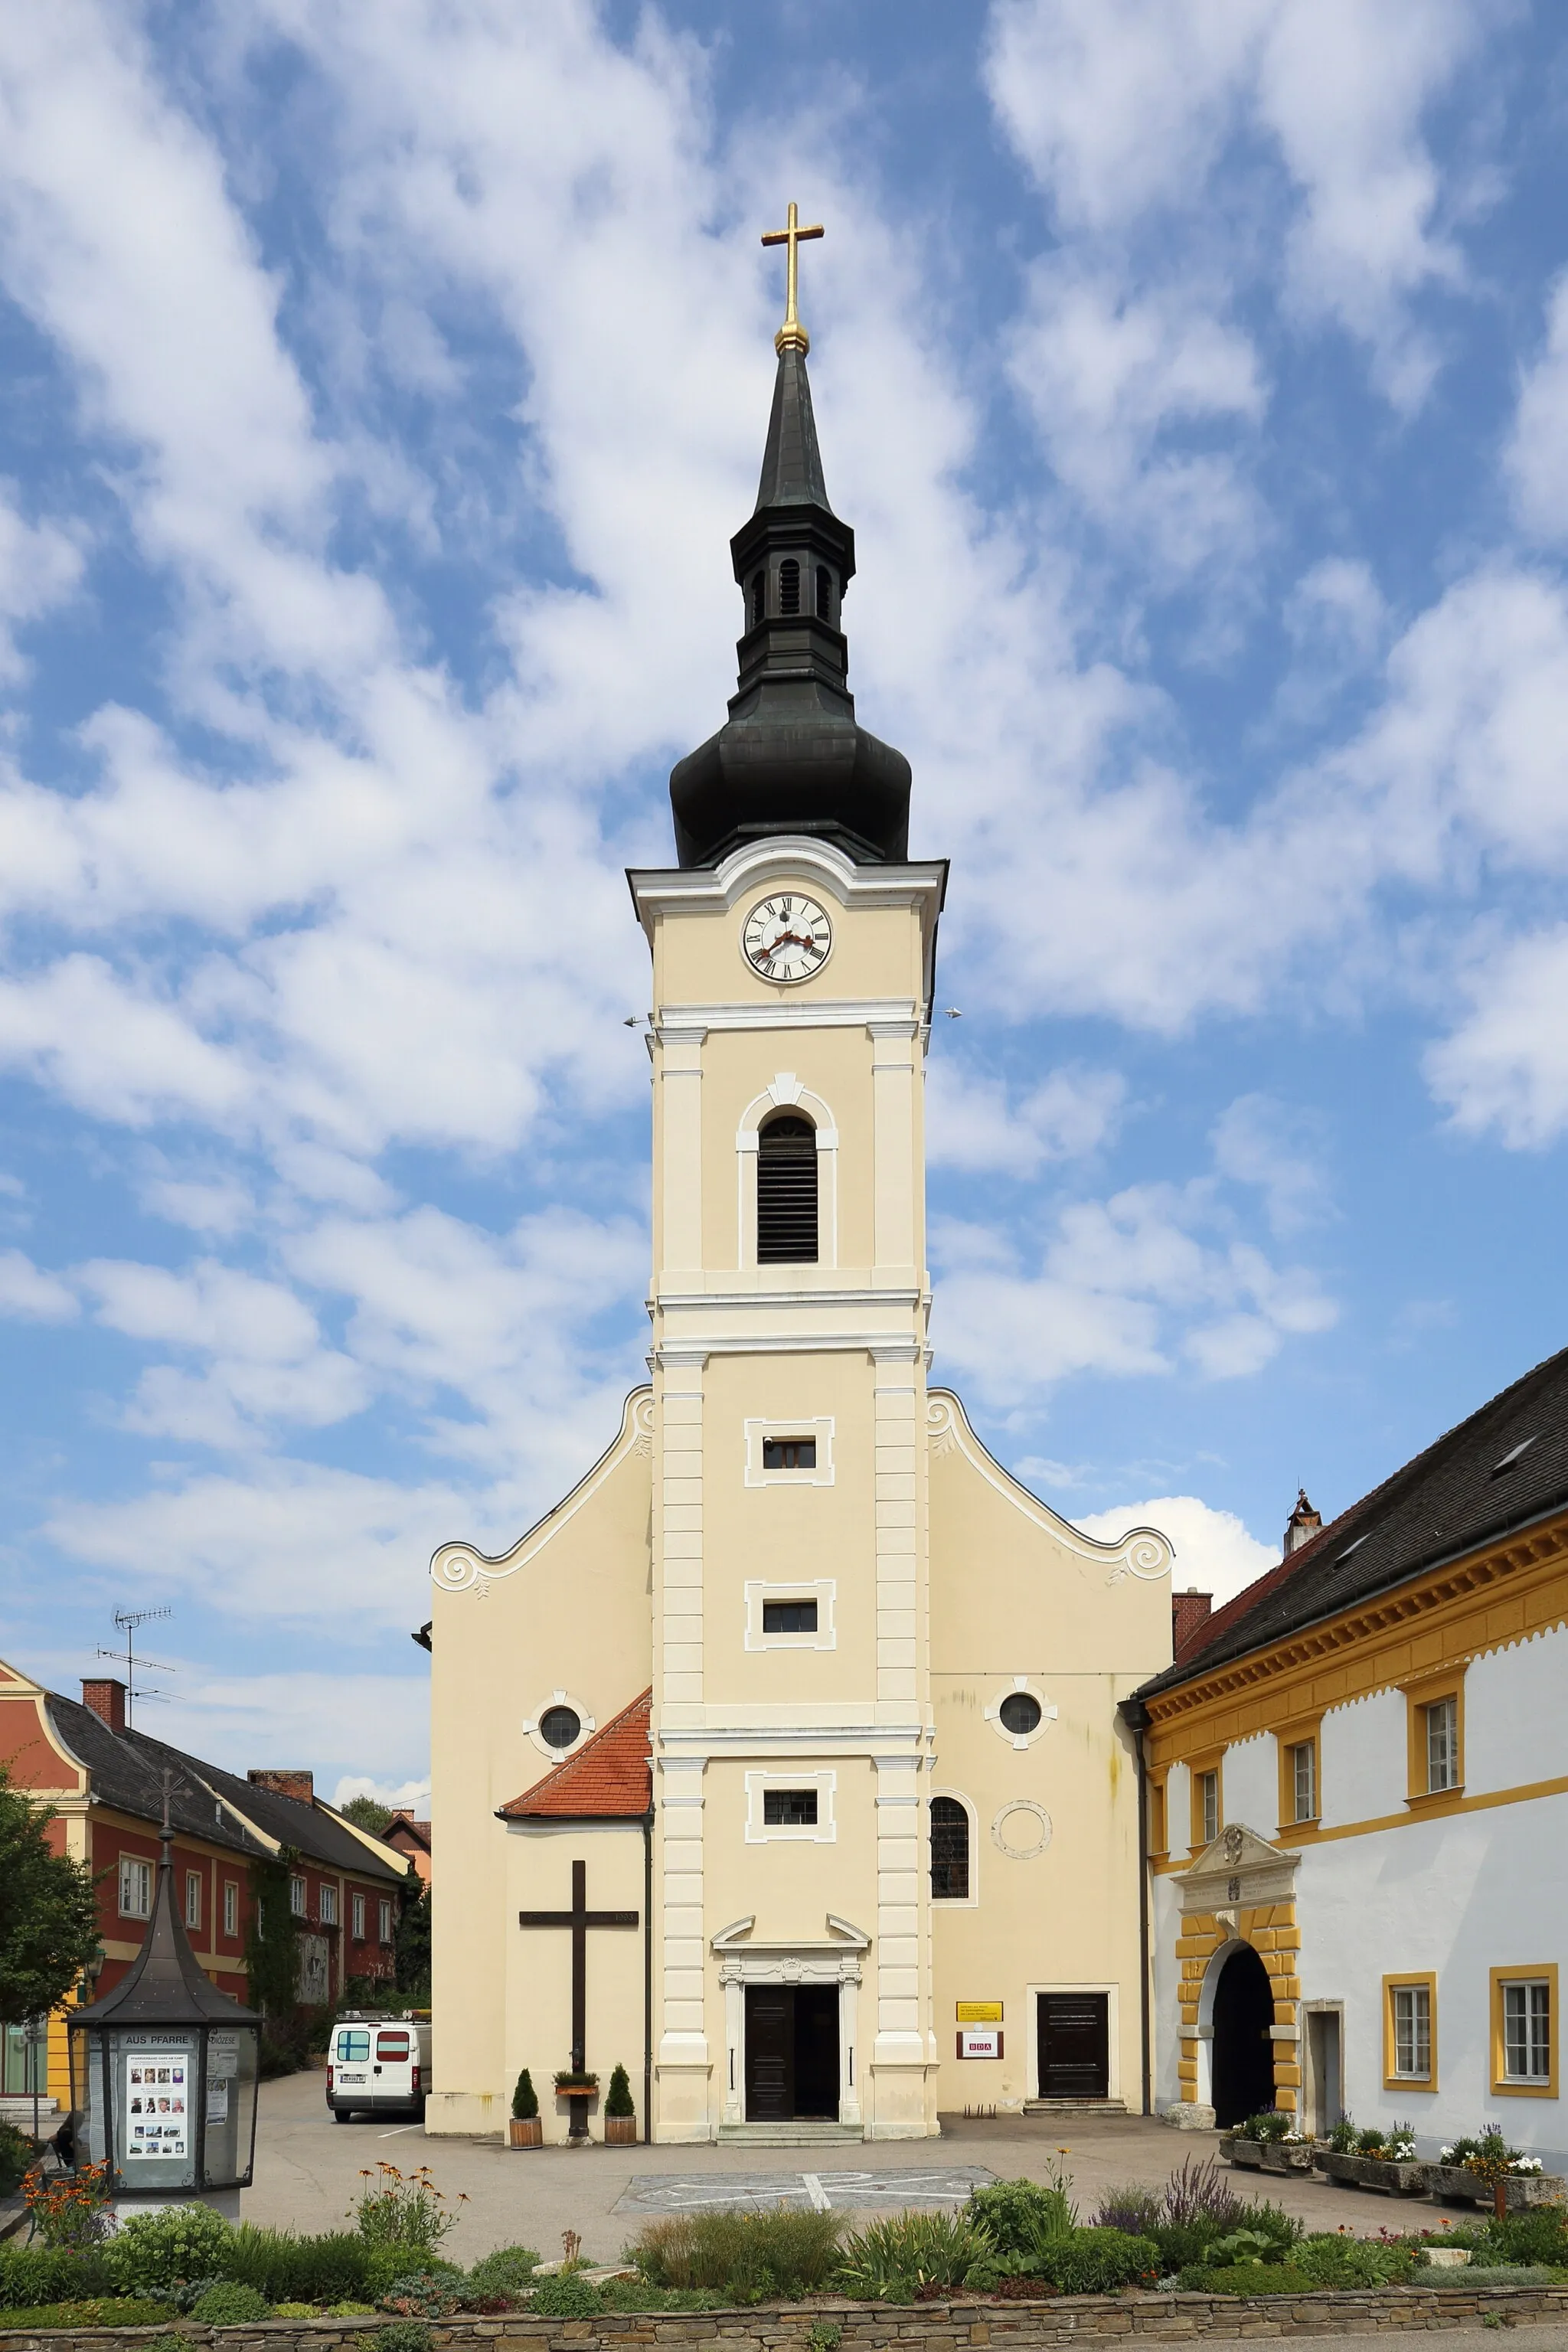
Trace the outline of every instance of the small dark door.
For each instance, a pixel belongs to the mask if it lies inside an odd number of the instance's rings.
[[[748,2121],[766,2122],[789,2119],[795,2115],[795,1990],[786,1987],[755,1986],[746,1987],[746,2114]]]
[[[837,1987],[751,1987],[746,1988],[746,2115],[748,2121],[763,2122],[805,2117],[837,2119],[839,2106],[838,2031],[838,1995]]]
[[[1213,2012],[1213,2096],[1217,2124],[1223,2128],[1273,2108],[1275,2098],[1271,2027],[1274,2021],[1273,1993],[1268,1975],[1255,1948],[1241,1944],[1226,1959],[1216,1984]]]
[[[1039,2095],[1044,2098],[1105,2099],[1109,2095],[1109,1996],[1105,1993],[1043,1993],[1037,1996],[1037,2032],[1039,2060]]]

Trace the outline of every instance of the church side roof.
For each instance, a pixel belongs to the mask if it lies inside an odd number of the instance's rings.
[[[498,1810],[502,1820],[558,1819],[641,1819],[651,1811],[651,1769],[648,1748],[651,1710],[651,1686],[590,1738],[578,1750],[520,1796]]]
[[[1542,1363],[1425,1450],[1210,1617],[1178,1664],[1144,1685],[1139,1696],[1146,1698],[1187,1682],[1234,1658],[1337,1613],[1426,1570],[1568,1506],[1568,1353],[1567,1349]]]

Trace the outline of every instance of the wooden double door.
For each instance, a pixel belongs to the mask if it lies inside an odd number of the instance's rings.
[[[837,2119],[840,2106],[838,1987],[752,1985],[745,1989],[746,2042],[746,2120],[766,2122],[807,2118]]]
[[[1049,2099],[1102,2100],[1110,2096],[1109,1995],[1104,1992],[1037,1994],[1038,2096]]]

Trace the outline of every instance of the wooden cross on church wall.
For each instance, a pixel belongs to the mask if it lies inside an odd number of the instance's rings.
[[[578,1860],[572,1863],[572,1906],[570,1910],[523,1909],[519,1912],[520,1927],[530,1928],[566,1928],[572,1933],[572,2025],[571,2072],[581,2074],[585,2069],[585,1986],[587,1930],[604,1928],[637,1928],[640,1916],[637,1910],[591,1910],[586,1907],[585,1862]]]

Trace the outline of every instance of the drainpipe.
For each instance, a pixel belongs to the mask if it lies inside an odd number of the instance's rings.
[[[652,1923],[654,1813],[651,1805],[642,1821],[645,1853],[644,1923],[645,1962],[643,2110],[645,2144],[651,2141],[651,2090],[653,2054],[653,1984]]]
[[[1118,1710],[1132,1736],[1137,1770],[1137,1787],[1142,2086],[1142,2113],[1147,2116],[1152,2113],[1151,1988],[1150,1983],[1150,1870],[1148,1853],[1148,1779],[1143,1734],[1151,1719],[1142,1700],[1134,1696],[1121,1701]]]

